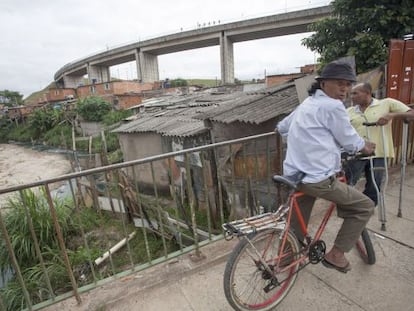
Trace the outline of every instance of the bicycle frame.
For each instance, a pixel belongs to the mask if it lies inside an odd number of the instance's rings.
[[[281,248],[283,251],[287,233],[290,228],[292,213],[295,212],[299,225],[302,234],[307,244],[305,246],[303,250],[307,251],[312,244],[312,242],[320,240],[320,239],[333,212],[337,204],[330,202],[330,204],[316,232],[312,238],[309,234],[307,226],[305,223],[300,207],[298,203],[298,198],[305,195],[303,192],[293,190],[289,195],[288,202],[289,210],[287,220],[287,222]],[[346,177],[342,172],[336,177],[339,182],[347,183]],[[301,258],[296,261],[298,261],[303,262],[307,257]],[[298,263],[294,262],[291,264]]]
[[[318,225],[315,233],[311,235],[308,230],[304,217],[303,211],[299,205],[299,199],[306,194],[297,190],[297,182],[283,176],[274,175],[273,181],[284,184],[290,188],[287,198],[277,211],[253,216],[223,224],[225,232],[225,237],[232,237],[236,235],[240,240],[231,253],[227,262],[223,278],[224,289],[227,300],[235,310],[270,310],[279,304],[289,292],[296,280],[298,273],[310,263],[316,264],[322,261],[325,255],[326,246],[321,237],[337,204],[331,202]],[[368,235],[364,229],[365,234],[361,234],[362,242],[357,241],[357,248],[366,263],[375,264],[375,255]],[[303,240],[298,241],[297,236],[291,229],[293,216],[297,216],[298,224],[297,233],[303,233]],[[345,176],[337,175],[337,181],[346,182]]]
[[[285,230],[280,250],[283,251],[286,243],[287,233],[290,229],[291,225],[292,214],[295,213],[298,220],[300,230],[304,237],[306,244],[300,252],[306,252],[297,259],[292,262],[287,266],[283,267],[280,271],[284,271],[299,263],[303,263],[308,257],[308,251],[310,247],[314,241],[318,241],[321,237],[332,214],[337,204],[331,202],[321,221],[317,230],[313,237],[310,236],[301,211],[298,202],[298,198],[306,195],[302,192],[296,191],[289,195],[288,201],[289,209]],[[276,266],[279,266],[280,262],[283,258],[285,254],[280,254],[279,252],[278,256],[279,258]]]

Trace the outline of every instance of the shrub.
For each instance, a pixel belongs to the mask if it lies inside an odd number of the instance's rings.
[[[99,97],[88,97],[82,100],[78,100],[76,110],[79,115],[86,121],[90,121],[101,122],[106,114],[111,111],[111,104],[103,99]]]

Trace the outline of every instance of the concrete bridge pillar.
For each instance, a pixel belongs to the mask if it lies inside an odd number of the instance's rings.
[[[63,78],[63,83],[62,87],[67,88],[76,88],[81,85],[83,84],[83,75],[64,75]]]
[[[233,84],[235,79],[234,74],[234,63],[233,42],[226,36],[225,32],[222,32],[220,38],[220,52],[221,74],[221,84]]]
[[[142,83],[159,81],[159,77],[158,56],[153,54],[152,54],[141,51],[137,48],[135,55],[136,55],[137,73],[138,80]]]
[[[110,71],[108,66],[100,66],[92,65],[88,64],[87,69],[88,79],[90,84],[108,82],[110,81]]]

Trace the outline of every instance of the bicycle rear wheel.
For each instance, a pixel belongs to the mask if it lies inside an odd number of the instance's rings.
[[[256,310],[271,310],[283,300],[296,281],[299,263],[282,272],[276,267],[283,231],[279,229],[269,229],[248,237],[255,248],[244,238],[236,245],[229,258],[226,265],[223,282],[225,295],[229,303],[234,309],[239,311]],[[294,233],[288,232],[287,238],[281,258],[280,265],[287,267],[293,260],[297,258],[300,248]],[[270,273],[261,262],[260,258],[267,264],[271,271]]]
[[[359,253],[364,262],[370,265],[371,265],[375,264],[376,260],[375,252],[373,246],[372,242],[367,229],[366,228],[362,231],[360,239],[357,242],[356,246]]]

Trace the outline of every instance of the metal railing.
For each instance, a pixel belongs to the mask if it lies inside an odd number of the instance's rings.
[[[271,175],[282,173],[283,150],[280,136],[273,132],[207,145],[77,172],[58,177],[0,190],[0,242],[2,246],[0,256],[0,265],[9,260],[9,267],[4,267],[11,278],[0,292],[0,309],[9,310],[21,309],[38,310],[72,296],[81,303],[81,293],[121,277],[147,268],[188,252],[194,252],[195,257],[200,256],[200,247],[223,238],[221,227],[223,222],[271,210],[278,205],[280,194],[271,182]],[[394,125],[394,137],[398,160],[400,156],[401,139],[396,121]],[[410,124],[407,157],[410,162],[413,158],[413,128]]]
[[[200,256],[200,247],[223,238],[221,224],[228,220],[252,215],[273,208],[277,203],[276,188],[270,183],[272,174],[281,172],[282,149],[279,136],[271,133],[257,135],[149,157],[142,159],[95,168],[0,190],[1,211],[0,216],[1,239],[3,246],[0,261],[2,265],[9,260],[12,276],[0,293],[0,306],[5,310],[23,309],[37,310],[72,296],[80,303],[82,293],[112,280],[141,270],[188,252],[194,252],[194,256]]]

